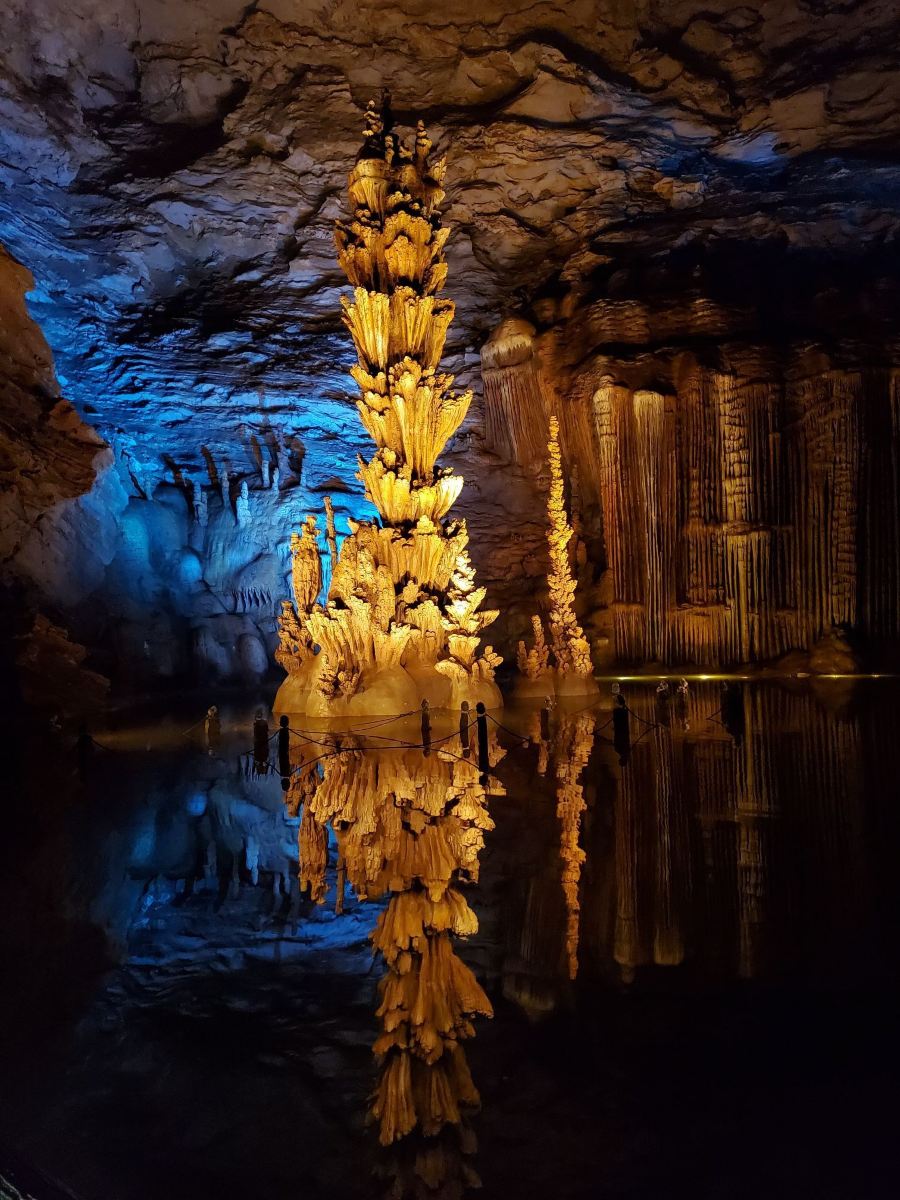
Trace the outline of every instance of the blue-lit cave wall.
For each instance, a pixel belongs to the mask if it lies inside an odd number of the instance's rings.
[[[25,583],[25,605],[44,613],[90,650],[90,665],[127,688],[169,681],[256,683],[275,670],[276,615],[290,592],[290,536],[309,511],[319,515],[324,550],[323,495],[333,496],[339,542],[350,518],[371,515],[354,475],[356,449],[362,449],[362,433],[344,381],[347,344],[336,338],[334,371],[296,377],[302,398],[285,389],[268,395],[262,384],[250,397],[229,382],[240,368],[222,363],[229,354],[248,355],[247,336],[212,335],[206,348],[208,373],[195,376],[202,399],[180,389],[177,337],[168,346],[171,375],[111,337],[86,343],[77,297],[53,299],[35,286],[28,294],[28,309],[35,324],[28,331],[42,359],[25,383],[51,398],[60,394],[98,431],[94,435],[71,413],[75,435],[92,440],[93,468],[64,503],[52,490],[42,500],[47,510],[28,515],[32,500],[19,503],[22,522],[44,532],[24,535],[4,521],[4,534],[16,533],[6,566]],[[173,443],[188,447],[179,462],[162,448]],[[28,275],[7,258],[17,289]],[[20,232],[11,239],[22,255],[27,249]],[[38,462],[45,471],[50,460],[47,454]],[[330,560],[323,554],[326,583]],[[56,446],[49,455],[70,453]],[[110,409],[123,423],[112,424]]]
[[[101,575],[64,607],[74,635],[93,648],[96,663],[113,678],[134,685],[166,680],[257,683],[273,670],[277,615],[282,600],[291,596],[289,538],[308,512],[318,513],[324,541],[323,494],[333,496],[339,539],[346,530],[348,517],[363,515],[365,505],[352,478],[353,458],[345,449],[351,438],[326,425],[330,418],[338,428],[356,415],[350,405],[319,404],[316,430],[283,436],[266,419],[254,430],[243,423],[227,456],[217,460],[207,448],[200,470],[187,471],[174,463],[153,463],[153,429],[146,429],[139,443],[113,434],[114,463],[108,468],[128,498],[122,509],[106,508],[115,550]],[[148,426],[155,403],[148,404]]]

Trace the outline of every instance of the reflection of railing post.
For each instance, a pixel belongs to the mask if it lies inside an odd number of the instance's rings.
[[[479,771],[483,774],[487,774],[490,769],[488,746],[488,736],[486,712],[484,703],[479,701],[476,706],[477,722],[478,760]]]
[[[550,722],[550,718],[553,707],[553,699],[547,695],[540,713],[540,735],[542,740],[549,742],[551,737]]]
[[[471,751],[470,723],[470,711],[468,701],[462,701],[459,722],[459,733],[462,753],[465,758],[469,758]]]

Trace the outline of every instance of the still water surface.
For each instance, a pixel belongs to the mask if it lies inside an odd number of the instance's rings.
[[[724,707],[718,682],[692,684],[687,700],[659,701],[652,685],[627,684],[628,732],[612,724],[612,697],[544,719],[536,709],[507,708],[489,727],[488,773],[453,724],[435,722],[425,754],[418,718],[330,731],[295,718],[288,746],[253,744],[253,707],[221,703],[221,729],[208,735],[197,713],[119,714],[83,754],[48,737],[28,746],[12,806],[3,883],[5,965],[0,1168],[34,1199],[460,1196],[481,1181],[482,1195],[532,1197],[896,1196],[897,853],[900,689],[892,681],[740,684]]]

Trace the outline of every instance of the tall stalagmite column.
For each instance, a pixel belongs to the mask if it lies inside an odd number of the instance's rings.
[[[412,148],[405,147],[393,130],[387,100],[379,114],[369,103],[363,146],[348,181],[352,220],[336,224],[338,259],[354,289],[353,299],[344,299],[344,317],[360,361],[350,372],[359,388],[358,412],[377,449],[368,462],[359,461],[359,476],[381,522],[350,522],[351,535],[343,541],[325,605],[297,606],[297,623],[285,609],[279,658],[290,672],[275,704],[280,710],[336,714],[407,712],[427,698],[432,707],[456,707],[464,699],[494,707],[502,701],[492,678],[499,659],[489,647],[479,651],[480,634],[497,614],[480,611],[485,589],[476,587],[468,555],[466,522],[448,520],[448,512],[462,489],[463,479],[437,464],[437,458],[466,415],[472,395],[452,392],[452,377],[438,370],[446,336],[454,314],[454,302],[439,297],[448,270],[442,253],[448,234],[439,221],[444,161],[429,164],[430,142],[420,121]],[[308,635],[309,646],[297,635],[296,622]]]

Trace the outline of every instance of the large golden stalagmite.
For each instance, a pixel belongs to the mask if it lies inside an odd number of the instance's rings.
[[[438,456],[464,419],[472,393],[454,394],[452,377],[438,370],[446,335],[454,313],[453,301],[439,297],[448,270],[442,253],[449,232],[439,222],[444,160],[429,164],[430,142],[420,121],[411,150],[393,132],[387,101],[379,115],[371,102],[366,115],[365,141],[348,182],[352,220],[336,224],[338,259],[354,289],[353,298],[343,300],[344,318],[360,360],[350,371],[360,390],[358,414],[377,447],[371,460],[359,460],[359,476],[381,522],[352,522],[334,568],[326,604],[307,604],[308,590],[283,608],[278,659],[289,672],[276,701],[277,710],[329,715],[409,712],[427,698],[432,708],[457,707],[464,699],[494,707],[502,701],[492,677],[500,660],[490,647],[480,648],[481,632],[497,615],[481,609],[485,590],[476,586],[468,555],[466,522],[448,520],[448,512],[461,491],[463,478],[437,465]],[[302,538],[296,552],[306,552]]]

